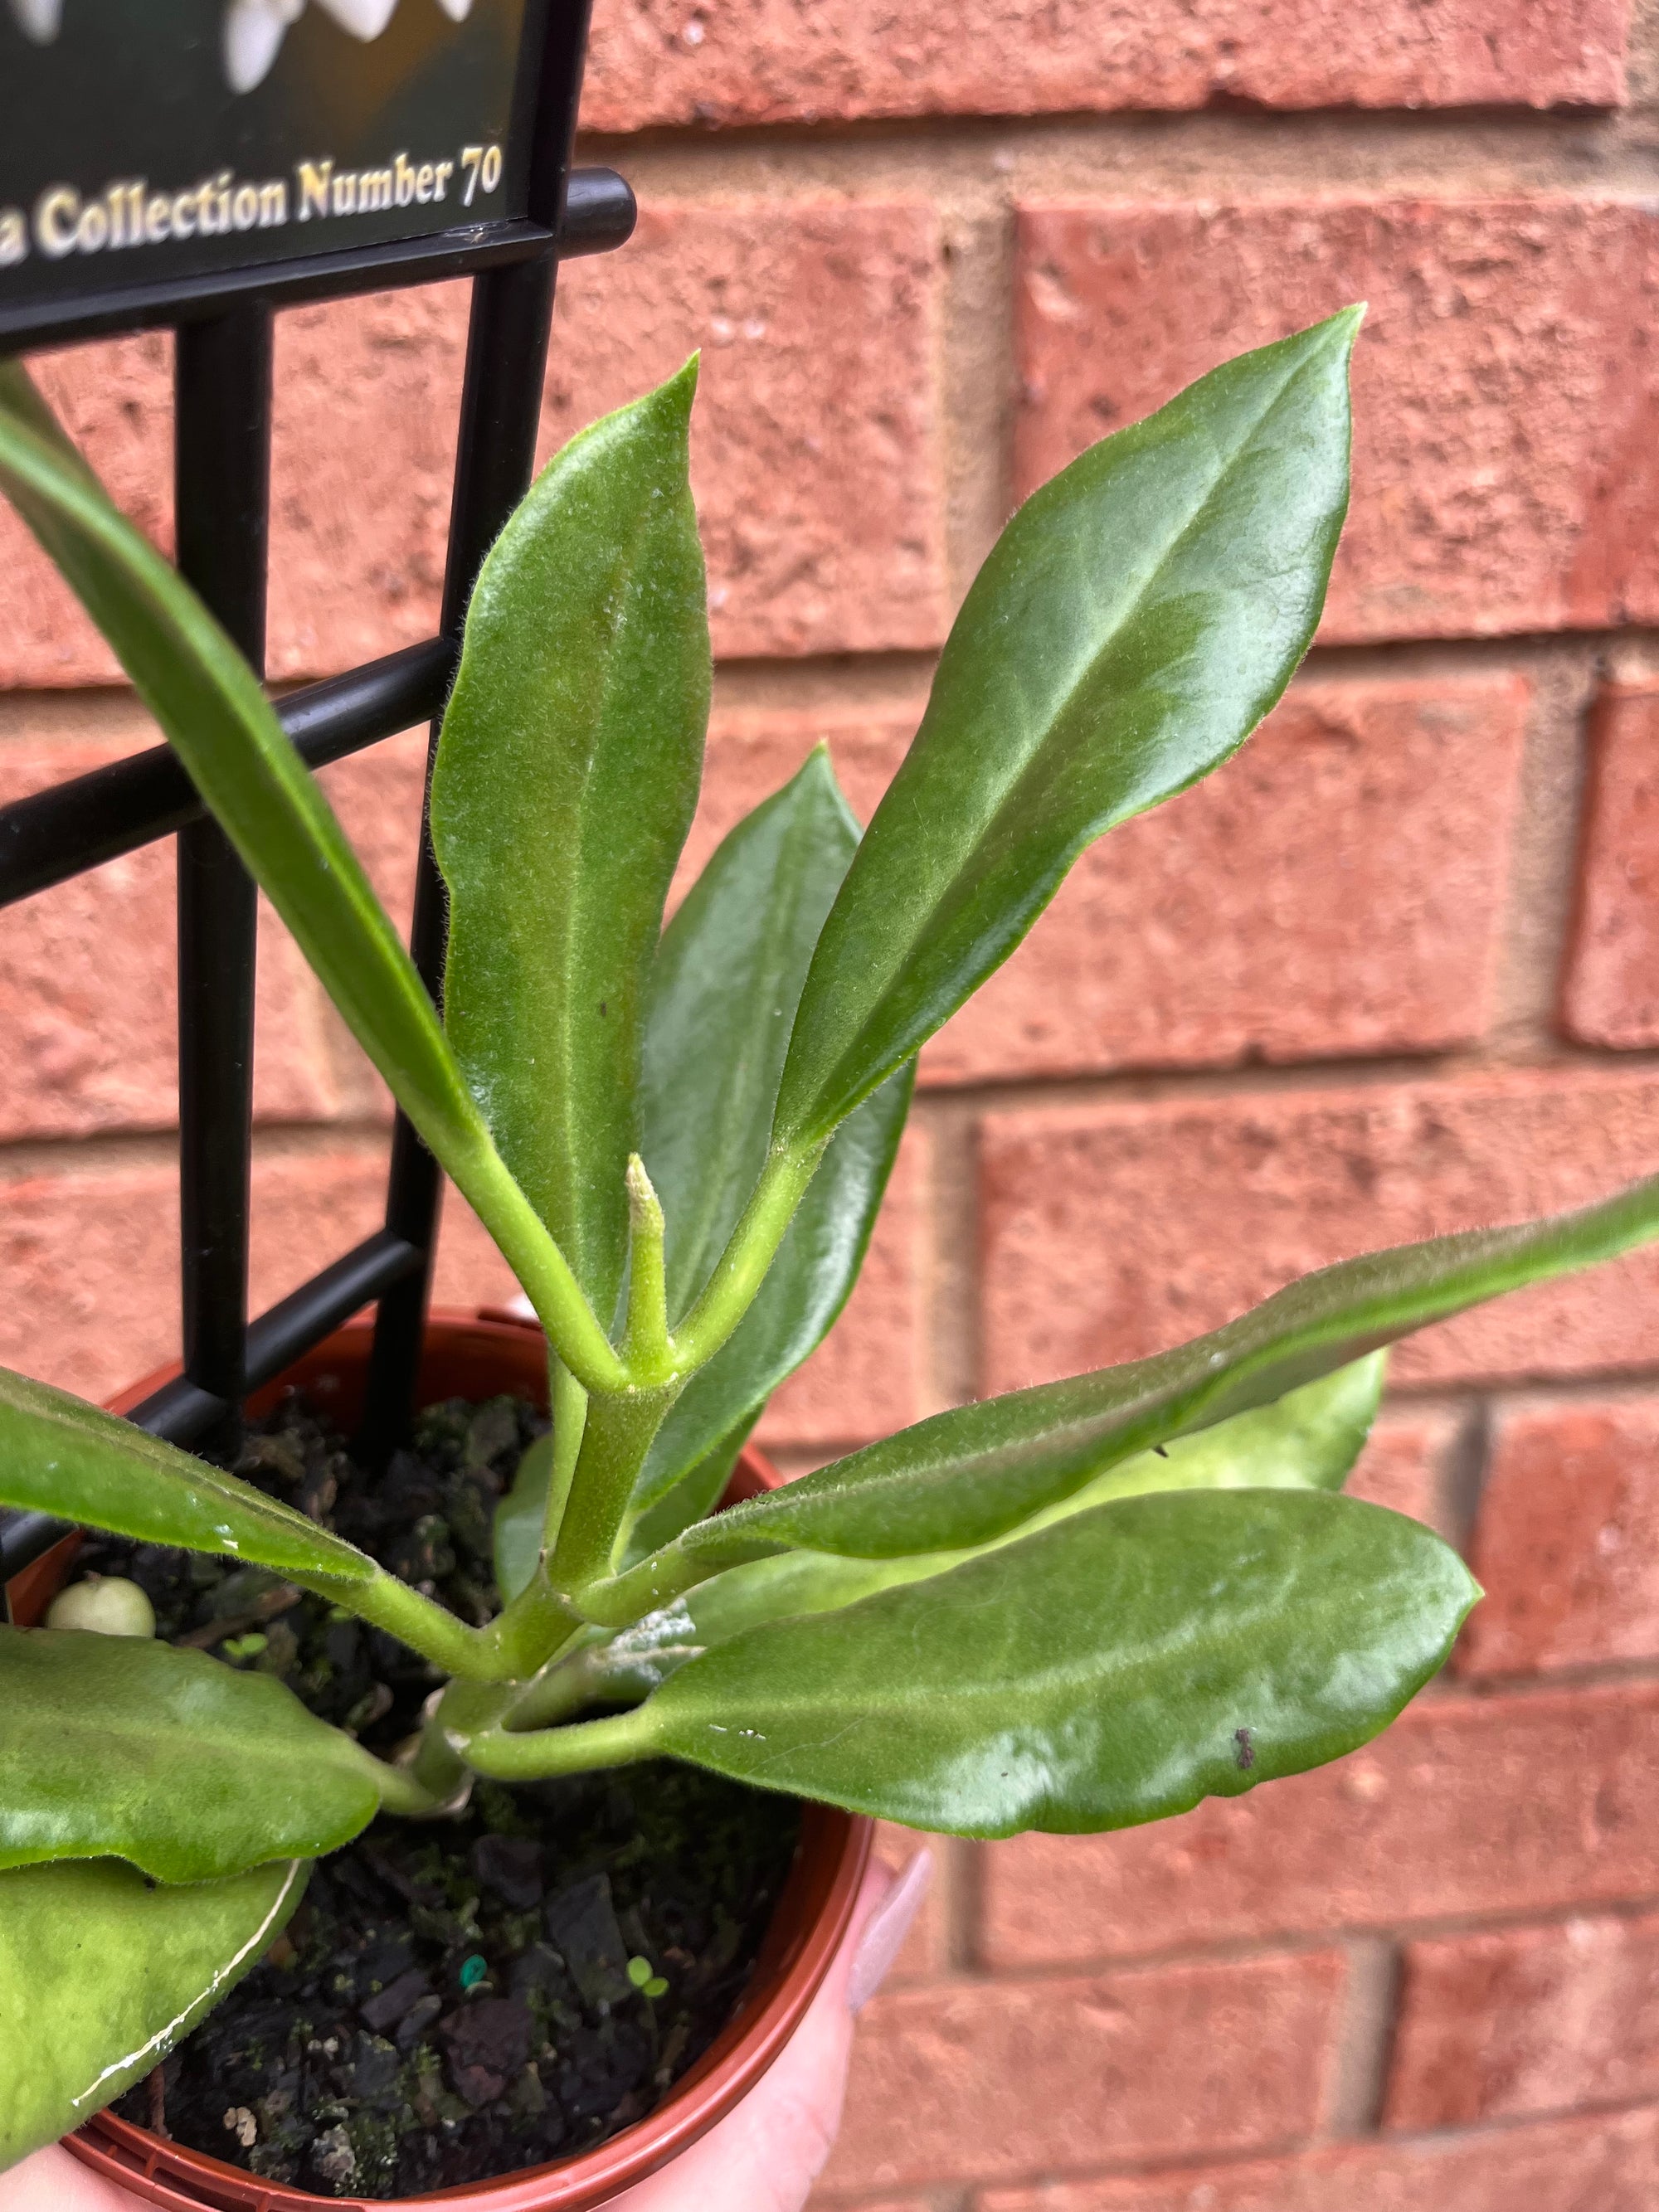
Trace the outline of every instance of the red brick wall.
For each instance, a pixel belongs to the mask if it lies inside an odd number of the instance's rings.
[[[1614,0],[599,0],[586,118],[646,209],[632,247],[568,272],[545,403],[546,443],[704,348],[696,459],[721,672],[699,854],[823,736],[866,812],[903,750],[952,607],[1016,495],[1224,356],[1363,296],[1354,508],[1319,647],[1269,728],[1218,778],[1094,852],[1010,968],[938,1042],[872,1265],[842,1331],[768,1417],[767,1439],[795,1466],[957,1398],[1166,1345],[1340,1254],[1585,1197],[1659,1164],[1659,223],[1653,186],[1659,28]],[[1659,2179],[1659,1259],[1642,1258],[1435,1331],[1407,1351],[1359,1486],[1462,1542],[1489,1593],[1449,1674],[1379,1743],[1334,1769],[1121,1837],[947,1847],[927,1920],[863,2025],[848,2120],[821,2201],[879,2212],[1651,2212]],[[173,1339],[169,856],[151,852],[0,916],[0,1359],[100,1393],[167,1356]],[[297,313],[283,322],[272,667],[297,679],[427,633],[435,611],[465,301],[444,290]],[[267,1299],[373,1221],[386,1127],[382,1097],[274,927],[261,980],[257,1295]],[[0,517],[0,799],[143,741],[105,653]],[[47,380],[125,501],[166,542],[166,348],[148,338],[63,358]],[[407,900],[420,753],[406,738],[328,777],[390,896]],[[503,1278],[475,1228],[452,1214],[442,1273],[452,1301],[495,1295]]]

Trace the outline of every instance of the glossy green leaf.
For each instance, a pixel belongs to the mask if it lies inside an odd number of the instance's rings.
[[[1101,1830],[1161,1818],[1339,1757],[1377,1734],[1442,1663],[1477,1590],[1456,1555],[1423,1527],[1381,1509],[1322,1492],[1247,1492],[1145,1496],[1104,1505],[936,1577],[867,1597],[846,1612],[797,1618],[750,1630],[678,1668],[632,1718],[641,1744],[741,1779],[921,1827],[979,1836]]]
[[[1218,1330],[1161,1355],[945,1412],[694,1529],[634,1572],[665,1598],[722,1566],[788,1547],[874,1559],[976,1545],[1011,1530],[1132,1455],[1265,1404],[1420,1328],[1505,1292],[1610,1258],[1659,1237],[1659,1176],[1596,1205],[1518,1226],[1464,1232],[1343,1261],[1303,1278]]]
[[[921,730],[872,823],[823,934],[801,1003],[778,1102],[776,1136],[792,1148],[819,1139],[918,1048],[1015,948],[1089,842],[1205,775],[1237,747],[1277,700],[1314,633],[1348,495],[1347,363],[1360,312],[1351,308],[1309,331],[1224,364],[1148,419],[1105,438],[1030,498],[1012,520],[973,585],[945,647]]]
[[[161,1643],[80,1632],[0,1628],[0,1868],[52,1860],[120,1856],[162,1882],[195,1883],[291,1856],[312,1857],[339,1846],[365,1826],[380,1804],[373,1760],[349,1738],[317,1718],[274,1676],[240,1672],[202,1653]]]
[[[433,783],[431,830],[452,902],[445,1016],[452,1041],[503,1158],[564,1250],[597,1313],[611,1317],[625,1262],[628,1212],[623,1176],[636,1139],[639,1065],[647,988],[671,878],[696,805],[711,681],[702,561],[687,470],[696,362],[657,391],[580,433],[543,472],[486,560],[473,597],[456,686],[445,718]]]
[[[724,839],[664,932],[652,979],[641,1073],[640,1149],[666,1217],[665,1267],[670,1324],[677,1324],[712,1274],[764,1165],[789,1035],[814,947],[859,842],[860,828],[837,784],[827,751],[820,745],[791,781],[743,818]]]
[[[686,1657],[766,1620],[840,1608],[876,1592],[949,1571],[963,1563],[1120,1498],[1156,1492],[1252,1489],[1340,1489],[1359,1455],[1380,1404],[1387,1354],[1376,1353],[1263,1407],[1118,1464],[1009,1533],[973,1550],[939,1551],[878,1560],[799,1551],[781,1553],[733,1567],[691,1589],[679,1604],[671,1646]],[[663,1674],[672,1666],[658,1660]]]
[[[89,1404],[45,1384],[0,1369],[0,1504],[40,1510],[144,1541],[223,1554],[338,1588],[370,1582],[380,1571],[371,1559],[313,1521],[250,1485]]]
[[[816,940],[859,842],[859,829],[821,747],[785,787],[745,817],[726,838],[665,931],[653,979],[644,1058],[641,1149],[667,1218],[668,1312],[677,1322],[708,1280],[766,1164],[778,1085],[793,1021]],[[843,1307],[862,1263],[904,1124],[914,1079],[906,1068],[848,1121],[827,1151],[757,1296],[731,1339],[690,1382],[654,1441],[635,1490],[635,1557],[665,1540],[716,1502],[743,1440],[772,1392],[816,1348]]]
[[[30,1867],[0,1875],[0,2170],[77,2126],[150,2071],[259,1960],[289,1918],[303,1894],[309,1868],[304,1862],[280,1863],[222,1881],[179,1887],[154,1887],[130,1865],[100,1861]]]

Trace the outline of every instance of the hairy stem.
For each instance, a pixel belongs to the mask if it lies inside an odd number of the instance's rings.
[[[503,1728],[487,1729],[456,1741],[455,1747],[467,1766],[487,1778],[509,1782],[537,1780],[621,1765],[652,1756],[654,1751],[652,1729],[642,1706],[629,1713],[533,1732],[514,1732]]]
[[[684,1376],[705,1364],[729,1338],[757,1295],[823,1155],[828,1139],[799,1151],[776,1151],[769,1156],[753,1194],[705,1288],[675,1334],[677,1364]]]
[[[544,1559],[556,1546],[580,1455],[586,1419],[588,1399],[586,1391],[556,1352],[550,1361],[550,1392],[553,1421],[553,1454],[544,1518],[542,1549]]]
[[[487,1730],[500,1724],[512,1706],[513,1692],[501,1686],[453,1681],[433,1700],[411,1766],[408,1770],[416,1783],[436,1799],[448,1801],[463,1783],[468,1770],[454,1748],[455,1738],[471,1730]]]
[[[414,1819],[434,1817],[448,1809],[448,1802],[465,1771],[457,1762],[456,1778],[443,1790],[436,1791],[425,1786],[412,1769],[390,1765],[362,1750],[362,1757],[380,1794],[381,1810],[394,1815]]]
[[[580,1453],[557,1542],[547,1571],[553,1589],[580,1607],[581,1592],[587,1584],[609,1577],[636,1479],[650,1445],[680,1387],[676,1383],[663,1388],[592,1397],[589,1402]]]
[[[379,1572],[366,1583],[350,1583],[295,1574],[292,1578],[316,1589],[373,1626],[384,1630],[451,1675],[470,1681],[490,1682],[505,1679],[506,1672],[494,1650],[492,1632],[471,1629],[445,1608],[386,1572]]]
[[[593,1705],[638,1705],[645,1700],[678,1668],[700,1655],[702,1646],[689,1642],[671,1643],[668,1632],[647,1638],[610,1635],[590,1628],[583,1643],[546,1668],[514,1698],[503,1717],[502,1727],[515,1732],[542,1729],[568,1720]]]
[[[489,1140],[466,1147],[467,1158],[457,1158],[455,1144],[445,1142],[447,1130],[422,1131],[439,1159],[477,1212],[514,1270],[556,1353],[582,1385],[592,1390],[619,1390],[629,1382],[628,1370],[604,1333],[562,1252]],[[399,1099],[418,1127],[422,1124],[410,1101]]]
[[[551,1587],[544,1559],[529,1583],[483,1633],[497,1666],[492,1680],[525,1680],[536,1674],[584,1623],[584,1618]]]
[[[665,1547],[627,1571],[587,1584],[581,1592],[581,1610],[586,1620],[614,1629],[625,1629],[710,1578],[719,1569],[683,1550],[677,1542]],[[776,1547],[768,1545],[757,1549],[754,1557],[765,1557]]]
[[[649,1376],[665,1382],[673,1375],[677,1354],[668,1333],[665,1263],[665,1224],[662,1207],[641,1156],[631,1154],[626,1173],[630,1224],[629,1299],[625,1357],[631,1372],[641,1381]]]

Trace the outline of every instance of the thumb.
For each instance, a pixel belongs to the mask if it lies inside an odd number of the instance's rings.
[[[147,2212],[135,2196],[82,2163],[60,2144],[53,2143],[39,2149],[0,2176],[0,2212]]]
[[[895,1959],[927,1892],[932,1858],[924,1848],[897,1878],[877,1865],[867,1871],[848,1936],[813,2002],[787,2046],[743,2102],[665,2170],[615,2199],[606,2212],[706,2212],[713,2204],[743,2208],[743,2212],[799,2212],[833,2145],[842,2117],[855,2012],[869,1999]]]

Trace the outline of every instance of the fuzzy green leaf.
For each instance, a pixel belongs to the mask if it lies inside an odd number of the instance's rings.
[[[1130,1455],[1267,1403],[1420,1328],[1504,1293],[1609,1258],[1659,1237],[1659,1176],[1596,1205],[1518,1226],[1464,1232],[1343,1261],[1302,1279],[1221,1328],[1164,1354],[944,1413],[694,1529],[633,1572],[666,1596],[722,1566],[787,1547],[875,1559],[977,1545],[1012,1529]]]
[[[665,932],[653,979],[644,1059],[641,1149],[666,1215],[669,1314],[677,1322],[707,1283],[764,1166],[787,1038],[818,933],[859,842],[859,828],[841,793],[826,753],[817,750],[790,782],[744,819],[725,839]],[[689,1383],[656,1437],[635,1492],[648,1549],[714,1502],[744,1436],[770,1394],[820,1342],[845,1304],[861,1265],[903,1127],[913,1082],[904,1069],[840,1129],[805,1194],[758,1295],[732,1337]]]
[[[581,432],[543,472],[488,556],[473,596],[456,686],[445,717],[431,793],[433,842],[452,900],[445,1014],[450,1037],[504,1160],[567,1255],[596,1313],[608,1320],[615,1305],[627,1244],[626,1163],[636,1143],[638,1073],[647,990],[669,884],[696,805],[711,681],[703,567],[687,471],[695,362],[665,386]]]
[[[305,1516],[250,1485],[89,1404],[45,1384],[0,1369],[0,1504],[40,1510],[143,1541],[226,1555],[338,1587],[368,1583],[380,1573],[374,1561]]]
[[[477,1117],[426,991],[320,791],[287,738],[248,665],[192,591],[116,508],[64,439],[18,362],[0,362],[0,484],[83,604],[250,868],[257,875],[360,1042],[445,1157],[472,1138]]]
[[[0,1628],[0,1767],[7,1784],[0,1805],[0,1868],[61,1859],[120,1856],[162,1882],[200,1882],[283,1858],[314,1856],[339,1846],[365,1826],[380,1804],[371,1759],[352,1740],[314,1717],[274,1676],[240,1672],[202,1653],[159,1643],[82,1632]]]
[[[179,1887],[152,1887],[134,1868],[112,1861],[37,1866],[0,1873],[0,2159],[1,2170],[76,2127],[149,2072],[262,1956],[301,1901],[310,1868],[303,1862],[279,1863],[222,1881]]]
[[[1322,1492],[1251,1492],[1147,1495],[1102,1506],[938,1576],[867,1597],[844,1612],[797,1618],[749,1630],[679,1668],[633,1717],[640,1744],[733,1777],[919,1827],[977,1836],[1104,1830],[1164,1817],[1339,1757],[1377,1734],[1442,1663],[1477,1590],[1456,1555],[1423,1527],[1381,1509]]]
[[[1089,842],[1210,772],[1242,743],[1280,696],[1317,623],[1348,493],[1348,362],[1360,311],[1351,308],[1312,329],[1224,364],[1148,419],[1103,440],[1029,500],[1008,526],[970,590],[943,653],[921,728],[872,823],[821,938],[801,1003],[777,1104],[776,1140],[794,1149],[818,1140],[921,1045],[1015,948]]]
[[[248,664],[191,590],[115,507],[56,424],[20,363],[0,362],[0,484],[99,627],[247,867],[266,891],[333,1002],[429,1146],[497,1241],[568,1363],[589,1384],[616,1386],[619,1364],[556,1245],[501,1163],[421,980],[318,786],[285,735]]]
[[[553,1435],[550,1431],[532,1442],[521,1455],[511,1489],[496,1504],[492,1524],[492,1548],[496,1584],[504,1601],[517,1596],[533,1579],[542,1551],[548,1491],[553,1461]]]
[[[763,1621],[843,1607],[879,1590],[927,1578],[1110,1502],[1148,1493],[1251,1489],[1340,1489],[1369,1436],[1382,1394],[1387,1354],[1377,1353],[1263,1407],[1119,1463],[1011,1532],[973,1550],[929,1552],[893,1559],[875,1560],[800,1551],[781,1553],[729,1569],[692,1589],[680,1603],[671,1647],[688,1657]],[[657,1660],[663,1675],[677,1662]]]

